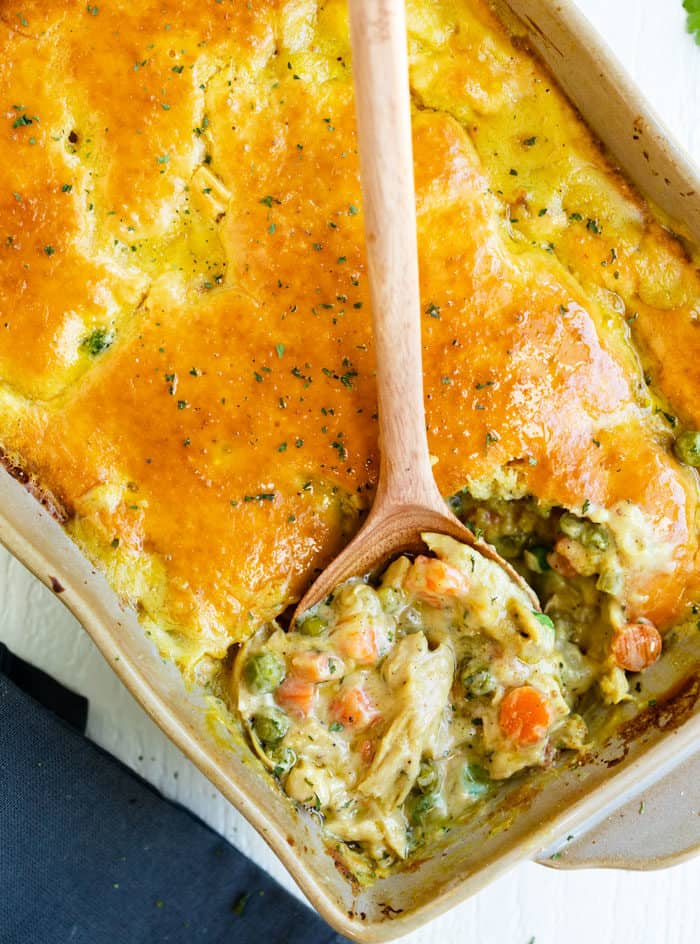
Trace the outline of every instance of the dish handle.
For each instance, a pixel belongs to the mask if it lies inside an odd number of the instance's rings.
[[[621,805],[601,820],[556,842],[534,858],[538,863],[557,869],[610,868],[633,870],[654,870],[678,864],[700,853],[700,746],[686,757],[669,772],[625,798]]]

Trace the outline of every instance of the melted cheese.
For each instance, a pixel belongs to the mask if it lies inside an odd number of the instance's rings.
[[[0,440],[5,451],[61,502],[70,531],[188,672],[209,655],[216,659],[286,607],[353,533],[372,498],[377,472],[376,397],[346,16],[341,0],[263,0],[253,3],[111,3],[96,12],[62,1],[30,0],[21,13],[0,16],[0,128],[4,158],[0,163]],[[695,584],[697,482],[670,453],[672,430],[659,408],[662,401],[685,423],[700,425],[696,397],[700,284],[694,264],[607,162],[576,115],[527,51],[513,43],[482,0],[411,1],[409,15],[428,425],[438,484],[446,496],[471,483],[486,496],[534,494],[542,502],[579,511],[586,502],[610,516],[631,503],[629,548],[623,600],[630,612],[666,626],[676,619]]]

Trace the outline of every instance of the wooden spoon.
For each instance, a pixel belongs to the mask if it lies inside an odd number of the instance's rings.
[[[349,0],[356,113],[376,356],[381,462],[376,496],[368,518],[356,536],[316,580],[297,605],[293,622],[349,577],[370,574],[403,552],[423,550],[422,532],[440,532],[478,549],[483,555],[499,564],[540,610],[536,596],[515,570],[489,545],[480,541],[449,511],[435,483],[428,448],[424,408],[421,348],[421,323],[406,26],[404,0]]]

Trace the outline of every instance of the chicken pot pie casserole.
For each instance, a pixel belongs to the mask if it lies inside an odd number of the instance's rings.
[[[82,4],[30,0],[0,7],[3,159],[0,163],[0,439],[5,463],[40,496],[125,602],[137,609],[145,631],[232,730],[243,730],[265,776],[322,821],[329,846],[353,874],[369,882],[484,806],[508,778],[575,759],[590,743],[588,711],[636,697],[638,673],[657,660],[669,636],[696,629],[700,413],[700,283],[697,248],[646,205],[619,174],[531,52],[500,23],[485,0],[408,0],[408,14],[428,432],[437,483],[453,511],[513,564],[537,592],[541,613],[493,562],[443,536],[426,534],[426,554],[394,560],[376,580],[357,575],[288,630],[288,613],[315,575],[357,531],[372,501],[378,471],[376,397],[346,8],[343,0],[179,0]]]

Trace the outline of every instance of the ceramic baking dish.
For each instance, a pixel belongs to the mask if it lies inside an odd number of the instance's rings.
[[[700,632],[695,650],[689,644],[645,673],[645,695],[650,706],[635,718],[633,710],[603,747],[575,765],[514,780],[478,823],[454,828],[430,856],[411,860],[402,870],[362,891],[356,888],[325,849],[316,818],[296,812],[282,794],[261,777],[259,766],[238,733],[218,727],[202,693],[185,691],[178,671],[160,658],[141,630],[134,613],[126,610],[49,513],[24,487],[21,474],[0,468],[0,540],[64,601],[79,619],[127,687],[160,726],[266,839],[319,912],[340,932],[359,941],[385,941],[409,932],[475,892],[518,861],[532,857],[557,867],[602,865],[649,869],[681,860],[700,849]],[[547,0],[498,0],[496,5],[514,31],[528,38],[596,133],[640,190],[700,241],[700,176],[675,148],[605,48],[570,2]],[[638,819],[642,794],[646,816]]]

